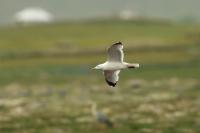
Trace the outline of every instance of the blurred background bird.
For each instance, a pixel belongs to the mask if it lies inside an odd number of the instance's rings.
[[[89,102],[90,107],[91,105],[91,112],[95,119],[100,123],[105,125],[110,128],[113,128],[114,124],[110,119],[104,112],[100,111],[97,110],[97,103],[93,101],[91,101],[92,102]]]

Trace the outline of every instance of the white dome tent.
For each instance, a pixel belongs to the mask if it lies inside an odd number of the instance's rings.
[[[136,19],[140,18],[140,14],[136,11],[126,9],[119,12],[119,18],[123,20],[129,20]]]
[[[47,11],[41,8],[37,7],[32,7],[30,8],[26,8],[16,13],[14,17],[16,23],[23,24],[28,24],[43,23],[48,23],[52,21],[53,20],[53,16]]]

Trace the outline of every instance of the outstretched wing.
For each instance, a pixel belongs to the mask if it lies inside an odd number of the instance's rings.
[[[119,42],[114,44],[109,48],[108,49],[108,61],[113,62],[123,62],[124,55],[123,50],[123,46],[121,42]]]
[[[105,79],[108,84],[109,85],[115,87],[116,84],[119,79],[119,76],[120,70],[105,70],[104,73]]]

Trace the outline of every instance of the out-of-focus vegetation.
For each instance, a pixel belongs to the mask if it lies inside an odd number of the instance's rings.
[[[199,91],[200,65],[199,59],[200,41],[200,25],[182,24],[178,23],[158,22],[110,21],[95,21],[91,22],[60,23],[46,25],[20,26],[9,27],[0,29],[0,118],[0,132],[33,132],[37,133],[72,132],[90,133],[101,132],[115,133],[120,132],[128,132],[151,133],[160,132],[175,133],[180,132],[191,133],[200,132],[200,104]],[[111,88],[107,86],[101,72],[89,70],[91,67],[106,60],[106,48],[117,41],[123,41],[125,50],[125,60],[128,62],[135,62],[140,63],[141,68],[133,70],[125,70],[120,73],[120,80],[116,89]],[[97,102],[99,110],[105,111],[114,123],[114,128],[110,129],[99,123],[92,117],[88,101],[92,101]]]

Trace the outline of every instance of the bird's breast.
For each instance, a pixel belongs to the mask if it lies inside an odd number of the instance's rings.
[[[107,62],[104,67],[104,70],[120,70],[125,68],[125,65],[121,64],[123,63],[113,62]]]

